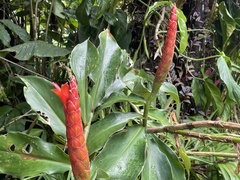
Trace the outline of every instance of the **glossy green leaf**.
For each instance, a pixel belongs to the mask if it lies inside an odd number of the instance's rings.
[[[10,36],[8,32],[2,24],[0,22],[0,39],[3,44],[4,45],[8,47],[10,46],[10,40],[11,40]]]
[[[180,101],[177,89],[176,88],[173,84],[166,82],[164,82],[160,88],[160,90],[167,93],[172,96],[172,98],[177,102],[175,103],[180,103]]]
[[[233,106],[234,106],[234,102],[229,96],[228,94],[224,102],[224,106],[223,111],[221,116],[221,120],[224,121],[225,121],[229,120],[232,114]]]
[[[144,104],[145,100],[139,96],[132,94],[128,96],[121,92],[119,93],[115,92],[117,93],[112,93],[103,103],[99,108],[98,110],[101,110],[107,107],[109,107],[115,103],[123,102],[127,102],[136,103]]]
[[[82,0],[81,4],[77,7],[76,11],[76,15],[77,19],[81,25],[89,25],[89,17],[91,8],[93,4],[92,5],[92,0]]]
[[[204,87],[202,81],[196,80],[198,79],[193,79],[193,81],[191,87],[193,95],[194,101],[196,106],[203,105],[201,106],[205,107],[207,100],[207,98],[204,92]]]
[[[167,115],[166,115],[168,111],[164,109],[150,108],[148,114],[149,118],[153,119],[154,120],[158,120],[156,121],[164,125],[170,125],[170,123],[168,121]]]
[[[94,68],[96,68],[99,59],[98,58],[99,55],[96,47],[88,40],[86,40],[86,41],[82,43],[77,45],[73,50],[71,54],[70,60],[70,64],[78,82],[78,86],[81,104],[81,110],[82,114],[83,122],[86,123],[90,120],[91,116],[92,106],[92,99],[88,92],[89,84],[90,83],[88,79],[89,74],[93,71]]]
[[[0,51],[7,52],[16,52],[16,54],[15,58],[19,59],[20,60],[29,60],[32,56],[45,57],[53,57],[64,56],[70,53],[70,51],[66,49],[58,47],[43,41],[31,41],[15,46],[5,49],[4,49]]]
[[[217,65],[220,76],[220,77],[223,81],[227,87],[228,93],[230,98],[239,104],[240,104],[240,87],[237,83],[233,78],[226,62],[223,56],[221,56],[217,61]]]
[[[219,89],[215,86],[211,80],[208,79],[204,81],[204,85],[207,97],[209,102],[212,102],[213,104],[214,109],[217,110],[218,115],[222,115],[221,114],[223,110],[223,102],[221,98],[221,94]]]
[[[235,21],[229,12],[228,11],[225,3],[224,1],[219,4],[219,9],[220,21],[222,33],[223,41],[223,51],[228,43],[230,37],[234,31],[236,27],[235,28],[236,24]]]
[[[168,170],[171,171],[173,179],[181,180],[185,180],[185,171],[177,156],[172,150],[171,148],[170,148],[164,143],[156,136],[152,134],[152,137],[153,139],[156,143],[159,149],[159,151],[166,155],[170,163],[171,169]]]
[[[98,19],[103,16],[103,13],[107,11],[107,9],[111,7],[113,1],[111,0],[100,0],[96,1],[98,2],[98,8],[99,6],[96,17],[94,18]]]
[[[142,180],[157,180],[159,179],[164,180],[168,180],[173,179],[172,175],[171,168],[169,160],[166,155],[162,152],[160,150],[158,147],[158,145],[151,137],[151,135],[148,135],[147,142],[147,148],[146,152],[147,154],[146,159],[147,157],[146,162],[143,169],[141,177]]]
[[[65,137],[66,128],[65,125],[65,118],[62,104],[59,98],[52,92],[51,93],[51,89],[55,89],[51,82],[48,81],[44,79],[37,77],[29,76],[25,76],[21,78],[27,87],[24,87],[24,94],[27,102],[31,107],[33,110],[42,112],[49,118],[46,120],[42,118],[41,117],[42,122],[49,125],[56,134]]]
[[[59,2],[58,0],[54,0],[53,3],[53,13],[57,16],[63,19],[65,19],[65,16],[63,15],[64,11],[64,7],[62,3],[59,3],[62,1]]]
[[[97,151],[103,147],[103,146],[112,134],[124,128],[127,122],[133,119],[141,117],[142,115],[135,113],[112,113],[108,115],[105,118],[100,121],[97,122],[92,125],[91,126],[87,142],[88,151],[90,155],[94,152]]]
[[[177,13],[178,25],[180,32],[180,41],[179,54],[183,53],[185,51],[188,44],[188,36],[186,22],[187,20],[183,12],[179,9],[177,9]]]
[[[58,173],[63,173],[70,170],[70,164],[68,156],[57,146],[50,143],[45,142],[38,137],[34,137],[21,133],[17,133],[13,132],[15,133],[10,133],[6,135],[1,135],[0,138],[1,145],[0,148],[0,173],[8,174],[17,177],[21,178],[35,176],[39,175],[43,173],[51,174]]]
[[[105,97],[106,99],[106,95],[105,93],[107,89],[109,89],[116,79],[120,78],[119,75],[119,67],[120,67],[124,57],[121,50],[115,40],[110,33],[109,30],[105,30],[99,35],[100,43],[99,47],[98,48],[99,56],[99,60],[97,64],[95,65],[98,67],[94,69],[90,75],[90,78],[94,81],[94,85],[90,94],[92,96],[93,100],[93,107],[100,105],[100,103],[101,99]],[[108,95],[123,88],[121,85],[120,87],[111,92],[108,91]]]
[[[146,99],[150,96],[150,90],[146,88],[141,79],[140,79],[136,81],[134,85],[133,93],[138,95]]]
[[[125,130],[112,136],[111,138],[104,147],[100,154],[92,161],[91,168],[91,173],[93,173],[99,168],[105,171],[109,175],[110,179],[136,179],[142,170],[145,160],[145,152],[146,138],[145,129],[141,126],[136,126],[132,127],[129,127]]]
[[[28,40],[28,35],[26,31],[26,30],[15,24],[10,20],[8,19],[4,19],[6,20],[0,20],[0,22],[10,29],[11,31],[18,35],[21,40],[23,40],[23,42],[27,42]]]

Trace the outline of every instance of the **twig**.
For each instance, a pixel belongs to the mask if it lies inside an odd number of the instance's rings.
[[[235,123],[231,122],[214,121],[204,120],[206,121],[201,121],[188,123],[184,123],[175,125],[172,125],[160,127],[150,127],[146,130],[150,133],[168,132],[171,132],[179,130],[192,129],[197,128],[212,127],[217,128],[228,129],[233,130],[240,131],[240,124]]]
[[[0,57],[1,60],[2,58],[2,60],[17,66],[29,72],[41,77],[45,79],[50,80],[50,79],[40,74],[33,71],[18,64],[13,62],[12,61],[2,57]]]
[[[185,131],[184,130],[172,131],[171,130],[167,132],[174,134],[179,134],[185,136],[191,137],[203,140],[208,140],[221,142],[228,143],[240,143],[240,138],[238,138],[230,136],[226,136],[214,135],[201,133]]]

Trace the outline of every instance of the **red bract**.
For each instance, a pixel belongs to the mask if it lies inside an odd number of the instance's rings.
[[[154,94],[155,95],[158,91],[161,85],[164,81],[165,80],[168,73],[171,65],[174,52],[174,48],[175,44],[177,27],[177,21],[176,8],[176,4],[174,4],[171,11],[170,18],[168,23],[168,27],[167,34],[164,46],[162,53],[162,57],[159,63],[158,67],[153,84],[152,94]]]
[[[68,149],[71,164],[73,173],[75,178],[75,180],[86,180],[90,179],[90,164],[89,159],[88,152],[84,135],[80,109],[80,103],[78,94],[78,90],[76,80],[74,76],[72,76],[72,78],[69,84],[68,83],[62,84],[61,88],[55,83],[53,83],[56,89],[52,90],[60,99],[62,102],[64,106],[64,110],[66,121],[66,130]]]

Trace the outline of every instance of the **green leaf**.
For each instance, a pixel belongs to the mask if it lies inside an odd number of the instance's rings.
[[[26,100],[33,110],[42,112],[49,118],[46,120],[40,117],[40,120],[44,123],[49,125],[56,134],[65,137],[66,128],[65,125],[65,117],[63,111],[63,107],[61,102],[59,98],[50,90],[55,88],[54,87],[50,82],[44,79],[38,77],[28,76],[23,76],[25,77],[20,77],[22,80],[26,85],[26,87],[24,87],[24,93]]]
[[[97,64],[97,68],[94,69],[90,75],[90,77],[93,81],[95,83],[90,94],[92,96],[93,100],[93,107],[96,107],[100,105],[100,101],[105,97],[106,98],[105,93],[107,89],[111,87],[111,86],[115,81],[116,79],[120,78],[119,72],[119,68],[121,65],[122,60],[123,62],[123,52],[119,47],[115,40],[110,33],[109,30],[105,30],[99,35],[100,43],[99,47],[98,48],[99,56],[99,60]],[[114,90],[114,91],[118,91],[122,89],[123,89],[121,85],[120,87]],[[107,95],[110,95],[109,91]]]
[[[223,110],[223,102],[221,98],[221,94],[219,89],[215,86],[211,80],[208,79],[204,81],[204,85],[207,97],[208,97],[208,101],[210,102],[212,101],[214,109],[217,110],[218,115],[222,115],[221,114]]]
[[[103,16],[103,12],[104,14],[110,6],[111,8],[112,2],[114,0],[98,0],[98,4],[99,8],[97,12],[97,14],[95,18],[98,19],[102,17]]]
[[[121,113],[112,113],[110,114],[100,121],[97,122],[92,125],[91,126],[89,135],[87,140],[87,144],[89,155],[90,155],[95,152],[102,148],[103,146],[112,134],[124,128],[127,122],[133,119],[141,117],[142,115],[135,113],[125,113],[127,114]]]
[[[4,45],[8,47],[10,46],[10,40],[11,40],[10,36],[8,32],[2,24],[0,22],[0,39],[3,44]]]
[[[57,0],[54,0],[53,3],[53,13],[57,16],[63,19],[65,19],[65,16],[63,15],[64,11],[64,7],[62,3]]]
[[[1,135],[0,138],[1,145],[0,148],[0,155],[1,159],[0,160],[1,164],[0,169],[0,173],[8,174],[17,177],[21,178],[35,176],[39,175],[43,173],[51,174],[58,173],[63,173],[70,170],[70,164],[68,156],[57,146],[50,143],[45,142],[37,137],[32,137],[28,135],[21,133],[17,133],[13,132],[6,135]]]
[[[194,101],[196,106],[203,105],[201,106],[205,107],[207,100],[207,98],[204,92],[204,87],[202,83],[200,82],[203,82],[196,79],[193,79],[193,81],[191,87],[193,95]]]
[[[10,20],[6,19],[7,20],[0,20],[1,24],[2,23],[6,26],[12,31],[19,36],[20,39],[24,41],[22,42],[27,42],[28,40],[28,35],[26,31],[26,30],[15,24]]]
[[[146,12],[145,14],[144,21],[146,23],[153,13],[161,6],[166,4],[170,4],[169,3],[168,1],[162,1],[160,2],[155,2],[153,5],[149,6],[149,7]]]
[[[81,25],[89,25],[89,19],[90,11],[93,5],[91,0],[83,0],[79,6],[78,6],[76,10],[76,14],[75,14],[77,18],[77,19]]]
[[[172,172],[172,179],[183,180],[185,180],[185,171],[183,167],[179,161],[178,157],[177,156],[172,150],[171,148],[170,148],[157,137],[153,134],[152,133],[152,137],[156,143],[158,147],[159,151],[166,155],[170,163],[171,169],[168,170]]]
[[[170,125],[170,123],[168,121],[167,115],[166,115],[168,111],[164,109],[150,108],[148,114],[149,118],[150,118],[154,120],[156,120],[160,123],[164,125]]]
[[[231,15],[228,11],[224,1],[219,4],[219,12],[221,28],[222,32],[223,42],[223,50],[225,49],[228,44],[229,39],[232,34],[236,28],[236,26],[235,28],[236,24],[235,21]]]
[[[107,107],[109,107],[115,103],[123,102],[127,102],[136,103],[144,104],[145,100],[139,96],[132,94],[128,96],[121,92],[115,92],[117,93],[112,93],[103,103],[99,108],[98,111],[103,109]]]
[[[107,143],[104,148],[98,156],[92,161],[91,172],[93,173],[99,168],[105,171],[109,175],[110,179],[136,179],[142,170],[144,164],[146,139],[145,128],[138,126],[129,127],[122,132],[118,133],[111,137],[111,138]]]
[[[151,138],[151,135],[148,135],[147,142],[147,149],[146,154],[147,152],[146,162],[144,166],[141,177],[142,180],[155,180],[159,179],[164,180],[168,180],[173,179],[172,174],[171,166],[170,165],[171,163],[165,154],[158,148],[158,144]]]
[[[218,166],[219,167],[222,174],[224,178],[224,180],[236,180],[240,179],[240,174],[236,174],[235,172],[235,168],[236,169],[238,165],[237,162],[230,162],[226,163],[219,163]]]
[[[185,167],[188,174],[188,177],[190,177],[190,172],[191,164],[191,160],[190,159],[182,148],[181,148],[179,152],[179,154],[180,158],[183,160],[183,163]]]
[[[239,104],[240,104],[240,87],[237,83],[233,78],[226,62],[225,58],[222,55],[217,61],[217,65],[220,76],[220,77],[223,81],[227,87],[229,97],[233,100]]]
[[[30,41],[32,42],[28,42],[15,46],[5,49],[4,49],[0,51],[7,52],[16,52],[16,54],[15,58],[19,59],[20,60],[29,60],[32,56],[45,57],[53,57],[64,56],[70,53],[70,51],[66,49],[58,47],[43,41]]]
[[[230,119],[231,114],[232,116],[233,105],[234,107],[234,102],[229,96],[228,94],[224,102],[224,106],[221,118],[222,121],[226,121]]]
[[[89,75],[97,65],[99,60],[98,57],[99,55],[96,47],[88,40],[86,40],[86,41],[82,43],[77,45],[73,50],[71,54],[70,60],[70,64],[78,82],[78,86],[81,104],[81,110],[83,121],[85,124],[90,121],[91,117],[92,105],[92,99],[88,92],[88,87],[90,83],[88,80]]]
[[[183,53],[185,51],[188,44],[188,36],[186,22],[187,20],[183,12],[179,9],[177,9],[177,13],[178,25],[180,32],[180,41],[179,54]]]
[[[167,93],[172,96],[172,98],[177,102],[175,103],[180,103],[180,101],[177,89],[176,88],[173,84],[166,82],[164,82],[160,88],[160,90]]]

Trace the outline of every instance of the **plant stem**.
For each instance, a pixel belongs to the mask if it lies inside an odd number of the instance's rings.
[[[53,1],[55,0],[52,0],[51,5],[49,12],[49,15],[47,19],[46,28],[45,37],[45,41],[47,41],[48,31],[50,19],[53,7]]]
[[[202,157],[211,156],[217,156],[231,158],[236,158],[238,157],[237,153],[231,153],[215,152],[198,152],[186,151],[187,155],[198,156],[204,156]]]
[[[208,128],[212,127],[217,128],[228,129],[238,131],[240,131],[240,124],[235,123],[231,122],[214,121],[204,120],[206,121],[201,121],[195,122],[185,123],[174,125],[165,126],[161,127],[152,127],[147,129],[148,132],[151,133],[169,132],[174,132],[180,130],[191,129],[189,130],[196,128],[204,128],[208,127]]]
[[[143,122],[143,127],[147,128],[148,112],[149,112],[150,103],[152,103],[148,100],[147,100],[144,106]]]

